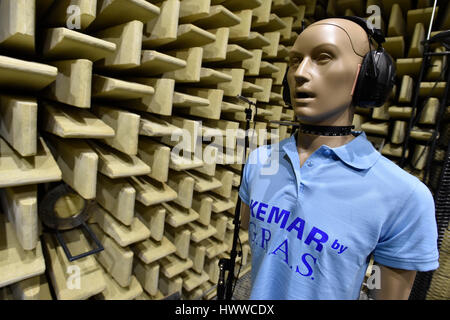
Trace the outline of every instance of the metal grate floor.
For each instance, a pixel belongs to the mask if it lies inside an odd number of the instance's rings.
[[[249,272],[243,276],[237,281],[233,297],[233,300],[248,300],[250,296],[251,288],[251,272]]]

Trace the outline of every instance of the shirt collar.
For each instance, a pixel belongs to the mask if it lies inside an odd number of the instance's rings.
[[[355,169],[364,170],[371,168],[376,162],[380,158],[381,154],[376,150],[368,139],[364,131],[354,131],[354,133],[359,134],[353,140],[346,144],[339,147],[332,148],[325,145],[323,145],[318,149],[328,149],[333,151],[334,153],[341,161]],[[295,137],[298,131],[295,131],[282,148],[290,155],[294,150],[297,151]]]

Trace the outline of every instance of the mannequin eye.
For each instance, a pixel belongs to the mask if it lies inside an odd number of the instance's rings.
[[[332,56],[330,54],[324,53],[322,53],[317,56],[317,60],[318,62],[324,64],[322,63],[326,63],[330,61],[331,59],[332,61]]]

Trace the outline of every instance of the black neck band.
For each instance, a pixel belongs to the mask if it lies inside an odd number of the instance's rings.
[[[321,135],[326,136],[343,136],[350,135],[355,127],[353,126],[322,126],[316,125],[300,124],[300,132],[307,134]]]

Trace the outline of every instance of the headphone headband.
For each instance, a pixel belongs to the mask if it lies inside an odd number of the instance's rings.
[[[367,21],[362,18],[355,16],[340,16],[335,18],[337,18],[348,20],[349,20],[357,24],[363,28],[368,35],[370,39],[374,39],[380,47],[385,41],[385,37],[380,29],[371,28],[367,25]]]

